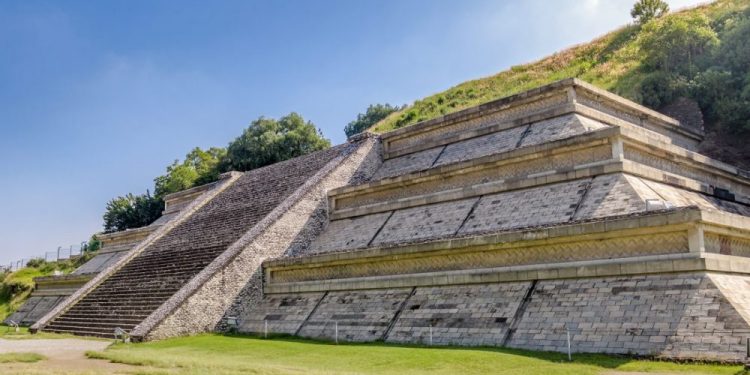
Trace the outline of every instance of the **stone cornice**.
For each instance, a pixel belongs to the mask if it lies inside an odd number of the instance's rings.
[[[266,284],[264,292],[268,294],[295,293],[330,291],[456,285],[560,279],[671,273],[675,272],[717,272],[721,273],[750,274],[750,259],[717,254],[699,253],[685,253],[642,257],[572,262],[560,264],[547,264],[436,272],[418,274],[385,276],[350,279],[345,279],[279,284]]]
[[[586,235],[602,235],[608,237],[618,236],[614,232],[636,228],[658,227],[666,225],[678,225],[690,223],[696,223],[702,220],[704,213],[697,208],[689,207],[662,212],[633,215],[616,218],[599,219],[581,222],[551,225],[535,228],[520,229],[502,232],[431,241],[424,241],[420,243],[375,247],[353,251],[345,251],[300,257],[275,259],[264,262],[263,267],[268,270],[284,267],[293,267],[303,265],[307,267],[325,263],[394,256],[432,251],[452,251],[459,248],[463,248],[487,246],[519,246],[518,242],[524,242],[526,246],[531,246],[542,241],[546,243],[554,239],[577,238]],[[715,220],[722,215],[710,216]]]
[[[270,260],[263,263],[267,293],[333,290],[330,285],[340,285],[341,289],[362,288],[362,284],[388,288],[386,280],[415,280],[438,275],[444,276],[457,272],[461,275],[486,272],[481,268],[501,269],[505,272],[526,269],[540,270],[569,268],[573,264],[595,264],[607,267],[622,263],[645,262],[650,259],[679,259],[694,257],[704,258],[713,256],[704,244],[706,235],[720,236],[750,243],[750,218],[689,207],[681,209],[543,227],[385,247],[376,247],[359,250]],[[555,249],[562,258],[540,258],[548,261],[526,264],[491,263],[487,256],[501,255],[513,250],[516,254],[532,254],[539,249],[546,249],[542,254],[551,254],[549,249]],[[663,272],[682,271],[686,269],[664,269],[667,265],[653,268]],[[577,257],[565,256],[566,251],[584,251]],[[741,263],[750,265],[750,259],[732,256]],[[425,270],[426,265],[438,261],[431,272]],[[472,265],[460,266],[468,259],[474,259]],[[569,277],[583,277],[578,271]],[[740,271],[750,273],[750,267]],[[416,283],[407,286],[428,285]],[[625,246],[633,248],[623,252]],[[380,280],[373,285],[371,280]]]

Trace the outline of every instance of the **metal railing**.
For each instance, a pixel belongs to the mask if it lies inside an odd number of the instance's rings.
[[[0,265],[0,271],[13,272],[25,267],[26,267],[28,262],[35,259],[43,259],[44,261],[51,262],[65,260],[81,256],[81,255],[87,251],[88,247],[88,241],[82,241],[81,243],[76,245],[62,246],[53,251],[47,251],[40,255],[27,257],[14,261],[7,263],[9,264]]]

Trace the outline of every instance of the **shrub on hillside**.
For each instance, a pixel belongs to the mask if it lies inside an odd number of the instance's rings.
[[[368,106],[365,112],[358,114],[356,119],[347,124],[344,130],[347,137],[363,132],[392,113],[402,109],[397,106],[392,106],[387,103],[385,104],[377,104]]]
[[[687,15],[675,15],[654,20],[644,25],[639,38],[640,47],[644,54],[644,67],[651,71],[658,71],[668,74],[675,74],[691,78],[698,70],[701,64],[706,64],[705,57],[710,56],[710,52],[720,43],[716,32],[712,29],[707,17],[699,14],[689,14]]]
[[[27,261],[26,266],[27,267],[35,268],[39,268],[45,264],[46,263],[45,259],[41,258],[34,258]]]

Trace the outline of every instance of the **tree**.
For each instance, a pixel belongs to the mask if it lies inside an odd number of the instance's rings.
[[[720,43],[717,34],[711,27],[707,18],[702,15],[691,15],[679,16],[675,15],[645,24],[639,37],[641,50],[645,52],[644,67],[649,70],[654,71],[658,70],[669,74],[676,73],[690,79],[698,72],[698,63],[702,57],[707,56]]]
[[[149,225],[161,216],[164,205],[163,201],[153,196],[148,191],[144,194],[140,195],[129,194],[115,198],[108,202],[104,216],[104,226],[105,232],[110,232],[121,231],[126,229],[137,228]]]
[[[347,137],[351,137],[352,135],[360,133],[366,130],[392,113],[401,109],[401,108],[387,104],[377,104],[368,106],[365,113],[359,113],[356,120],[352,121],[346,126],[344,130]]]
[[[330,147],[330,141],[324,138],[311,122],[304,120],[298,113],[292,113],[277,120],[261,117],[251,123],[249,127],[242,134],[229,144],[226,156],[222,162],[222,170],[229,170],[246,171],[286,160]]]
[[[181,163],[176,159],[172,165],[167,167],[167,174],[155,178],[155,196],[162,199],[165,195],[208,183],[218,180],[220,172],[220,163],[226,155],[226,149],[222,148],[211,148],[205,151],[196,146],[191,152],[186,155],[185,160]]]
[[[638,0],[634,5],[630,13],[637,23],[644,24],[652,19],[660,17],[669,12],[669,6],[664,0]]]

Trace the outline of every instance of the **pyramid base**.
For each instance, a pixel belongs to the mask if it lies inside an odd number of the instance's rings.
[[[240,332],[261,334],[267,327],[268,333],[283,333],[321,339],[362,342],[382,340],[391,343],[478,346],[497,346],[546,351],[566,351],[570,334],[571,351],[660,357],[664,358],[745,362],[750,331],[750,275],[707,272],[687,272],[626,276],[543,280],[518,282],[301,293],[268,294],[261,303],[246,312],[240,319]]]

